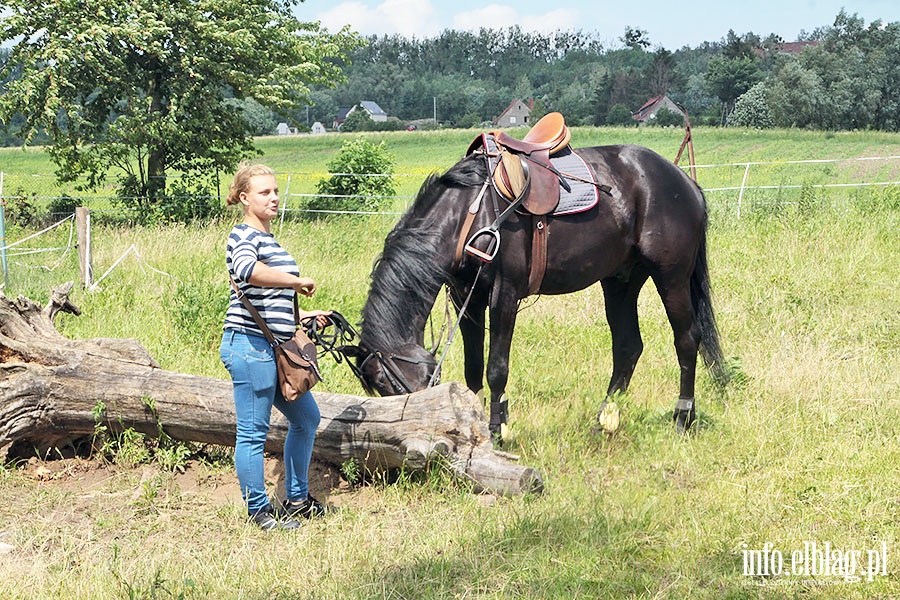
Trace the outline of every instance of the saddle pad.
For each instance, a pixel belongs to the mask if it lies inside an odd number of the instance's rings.
[[[571,192],[567,192],[564,187],[560,189],[560,201],[552,215],[557,216],[577,213],[592,209],[599,201],[599,190],[592,172],[582,158],[576,153],[570,149],[566,149],[551,157],[551,164],[564,176],[571,187]]]
[[[555,216],[572,214],[586,211],[594,207],[599,201],[599,190],[594,176],[583,159],[570,148],[566,148],[550,157],[551,163],[566,179],[571,188],[570,193],[560,186],[560,202],[550,215]],[[488,156],[492,171],[496,168],[499,157],[499,148],[492,133],[485,133],[478,136],[469,147],[467,155],[483,147]]]

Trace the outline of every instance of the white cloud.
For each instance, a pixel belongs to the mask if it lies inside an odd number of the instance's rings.
[[[560,8],[541,15],[520,15],[517,9],[507,5],[493,4],[481,8],[456,14],[453,19],[453,29],[475,31],[482,28],[493,29],[502,29],[515,25],[521,26],[523,30],[550,33],[558,29],[569,30],[578,28],[578,11],[571,9]]]
[[[535,31],[543,33],[551,33],[557,30],[571,30],[579,28],[578,13],[576,10],[568,9],[557,9],[543,15],[535,16],[523,16],[521,24],[523,29],[527,31]]]
[[[441,30],[435,18],[435,10],[430,0],[386,0],[373,8],[369,8],[361,2],[344,2],[327,11],[319,13],[315,16],[328,30],[335,31],[349,24],[353,30],[365,35],[400,34],[404,36],[421,38],[437,34]]]
[[[485,7],[470,11],[456,14],[453,19],[453,29],[462,30],[476,31],[482,28],[491,29],[502,29],[517,24],[518,14],[516,10],[509,6],[492,4]]]

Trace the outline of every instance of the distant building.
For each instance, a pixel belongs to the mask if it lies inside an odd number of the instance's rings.
[[[286,135],[297,135],[298,131],[296,127],[292,127],[284,122],[280,122],[276,127],[276,133],[281,136]]]
[[[808,47],[815,47],[820,45],[822,41],[816,40],[806,40],[808,41],[788,42],[779,42],[772,45],[769,50],[759,47],[753,49],[759,57],[764,57],[768,54],[774,54],[779,53],[795,55],[800,54]]]
[[[338,114],[332,125],[334,129],[339,129],[348,116],[359,107],[366,112],[373,121],[382,122],[387,121],[388,117],[387,113],[376,103],[372,101],[362,101],[358,104],[348,108],[340,108]]]
[[[320,122],[317,121],[312,124],[311,129],[311,133],[317,135],[326,133],[326,129],[324,125]]]
[[[359,106],[367,112],[372,120],[378,122],[383,122],[388,120],[388,116],[378,104],[372,101],[360,101]],[[353,112],[352,108],[349,112]]]
[[[642,124],[643,124],[655,118],[657,112],[663,108],[680,115],[685,116],[684,111],[677,106],[668,96],[657,96],[648,100],[640,109],[632,114],[632,118]]]
[[[493,124],[499,127],[516,127],[530,124],[530,114],[534,104],[534,100],[530,98],[527,102],[516,98],[499,116],[494,119]]]

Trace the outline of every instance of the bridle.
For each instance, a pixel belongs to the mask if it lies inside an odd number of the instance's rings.
[[[395,390],[401,390],[405,393],[411,393],[415,391],[396,363],[398,361],[415,364],[439,365],[435,358],[420,359],[393,353],[385,353],[379,350],[370,351],[357,367],[348,354],[350,348],[363,348],[351,343],[360,336],[353,326],[337,310],[326,316],[327,324],[321,328],[315,328],[315,320],[310,319],[303,327],[318,349],[319,357],[329,354],[333,357],[336,363],[346,362],[367,393],[372,396],[376,393],[366,380],[363,373],[367,364],[373,360],[379,362],[388,381]]]
[[[383,373],[394,390],[402,390],[402,393],[410,394],[416,391],[409,382],[397,365],[395,361],[401,361],[410,364],[426,364],[435,366],[435,373],[439,372],[437,368],[438,362],[434,359],[418,359],[392,353],[385,355],[382,351],[373,350],[363,359],[358,366],[353,364],[351,360],[347,361],[352,371],[360,381],[367,393],[372,396],[376,393],[366,380],[363,374],[365,366],[374,359],[381,365]]]

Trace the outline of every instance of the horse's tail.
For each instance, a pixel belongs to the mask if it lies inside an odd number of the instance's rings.
[[[728,383],[730,376],[719,341],[719,335],[712,303],[711,288],[708,268],[706,246],[706,231],[701,237],[696,261],[690,284],[693,315],[700,332],[700,353],[715,382],[723,387]]]

